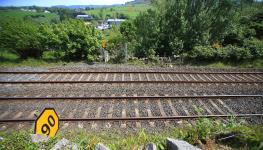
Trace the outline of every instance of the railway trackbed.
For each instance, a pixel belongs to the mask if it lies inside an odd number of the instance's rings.
[[[150,72],[146,71],[136,72],[119,72],[81,71],[73,72],[67,71],[47,72],[0,72],[0,113],[0,125],[4,126],[9,123],[19,123],[34,122],[39,112],[48,107],[55,108],[59,115],[63,127],[67,126],[76,122],[78,127],[94,128],[95,129],[99,127],[104,128],[116,128],[122,127],[123,128],[132,127],[130,128],[152,127],[157,128],[171,126],[176,126],[181,119],[190,122],[198,118],[213,118],[223,120],[234,117],[248,119],[248,122],[263,124],[263,93],[262,89],[263,77],[263,72],[161,72]],[[117,126],[110,126],[116,122]]]
[[[36,114],[45,108],[50,107],[55,108],[60,116],[61,126],[67,127],[70,124],[76,123],[81,126],[87,122],[86,128],[90,128],[97,129],[100,125],[100,128],[108,128],[109,124],[114,124],[114,122],[120,123],[114,127],[118,128],[120,127],[125,128],[132,127],[130,128],[152,127],[157,128],[171,126],[176,126],[180,120],[193,121],[199,118],[211,118],[218,119],[241,118],[245,119],[254,118],[254,120],[262,120],[263,116],[263,111],[261,107],[263,103],[262,100],[263,95],[212,95],[200,96],[161,96],[123,97],[74,97],[50,97],[46,98],[34,97],[13,97],[12,102],[7,98],[1,98],[0,103],[2,107],[6,104],[9,106],[0,110],[4,112],[0,116],[0,123],[14,123],[19,124],[28,122],[33,123],[37,117]],[[237,102],[241,105],[236,105]],[[256,123],[259,121],[251,122]]]
[[[0,80],[0,84],[50,84],[55,83],[60,84],[87,83],[107,83],[111,84],[116,83],[169,83],[215,83],[254,83],[263,84],[263,72],[201,72],[96,72],[91,72],[0,72],[1,77]]]

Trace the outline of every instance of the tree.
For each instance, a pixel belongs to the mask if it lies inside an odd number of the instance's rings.
[[[139,45],[137,47],[135,52],[135,56],[140,57],[146,57],[150,55],[153,55],[149,53],[154,53],[155,55],[155,49],[156,51],[158,41],[159,25],[159,21],[157,17],[157,12],[153,10],[150,9],[143,13],[140,13],[136,18],[134,22],[134,24],[136,28],[136,39]]]
[[[48,45],[48,49],[51,49],[58,50],[65,53],[64,59],[68,60],[83,60],[94,61],[89,59],[95,59],[98,54],[99,42],[98,38],[98,34],[94,27],[87,25],[82,21],[78,20],[71,20],[71,19],[58,24],[52,25],[50,30],[49,28],[44,26],[42,27],[43,35],[43,41]]]
[[[100,19],[104,20],[105,18],[105,13],[104,9],[106,8],[101,8],[99,12],[99,15]]]
[[[159,52],[168,53],[166,54],[179,53],[183,49],[188,51],[192,50],[194,46],[199,45],[206,45],[214,42],[221,39],[227,31],[231,24],[231,18],[233,14],[232,8],[234,3],[230,0],[213,0],[209,1],[203,0],[162,0],[164,4],[160,5],[159,9],[160,27],[160,35]],[[179,45],[183,44],[183,47],[181,49],[180,46]],[[179,49],[175,48],[173,47],[179,47]]]
[[[130,42],[135,39],[135,33],[136,35],[135,31],[136,29],[134,23],[131,21],[126,21],[122,23],[121,22],[120,28],[120,32],[123,36],[127,42]]]
[[[29,21],[15,20],[10,20],[1,25],[0,36],[0,43],[1,47],[8,49],[16,53],[20,58],[24,59],[30,57],[35,58],[39,58],[42,56],[43,52],[41,43],[39,40],[40,34],[39,36],[38,26],[35,24]]]

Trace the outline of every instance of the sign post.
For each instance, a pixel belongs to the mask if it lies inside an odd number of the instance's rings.
[[[57,114],[53,108],[45,108],[39,116],[35,122],[35,134],[41,134],[46,135],[50,137],[54,137],[56,134],[59,128],[59,118]]]
[[[107,45],[107,41],[106,40],[102,40],[101,46],[103,46],[101,47],[105,49]]]

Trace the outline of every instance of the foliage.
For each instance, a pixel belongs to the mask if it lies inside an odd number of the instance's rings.
[[[244,47],[250,50],[251,55],[253,55],[255,59],[256,58],[262,58],[263,56],[263,41],[255,39],[251,40],[246,40],[244,43]]]
[[[6,134],[6,135],[3,140],[0,140],[0,149],[11,150],[21,149],[36,150],[38,149],[38,145],[34,143],[31,142],[31,140],[30,135],[26,132],[17,132],[19,133],[14,132],[16,133]]]
[[[41,48],[41,44],[39,40],[40,35],[39,34],[37,25],[29,21],[25,21],[19,20],[13,19],[15,20],[10,20],[6,22],[0,27],[2,27],[0,31],[0,42],[1,40],[0,46],[3,48],[9,49],[9,50],[13,51],[21,57],[19,58],[29,58],[27,57],[39,58],[43,55],[43,51]]]
[[[229,45],[225,47],[218,50],[217,53],[217,59],[225,60],[238,61],[249,59],[253,57],[248,49],[240,47],[232,46],[233,45]]]
[[[64,59],[69,60],[83,60],[87,59],[88,61],[92,61],[96,58],[93,57],[98,54],[99,42],[98,38],[98,34],[94,27],[93,27],[89,25],[85,25],[83,21],[75,20],[66,20],[68,21],[64,21],[61,23],[52,25],[51,27],[49,26],[43,26],[41,27],[42,35],[42,41],[47,45],[46,49],[51,49],[61,51],[65,53],[64,58]]]
[[[58,15],[60,20],[61,21],[70,19],[74,19],[77,15],[85,15],[85,13],[77,11],[72,9],[62,8],[55,7],[51,7],[47,9],[49,10],[49,11]]]
[[[253,56],[250,51],[250,50],[246,48],[229,45],[228,46],[220,48],[214,48],[210,46],[195,46],[191,52],[189,53],[188,57],[192,59],[199,60],[222,60],[235,62],[243,60],[251,59]],[[258,54],[257,54],[253,57],[257,57]]]
[[[158,29],[159,31],[158,23],[157,12],[153,10],[149,9],[148,8],[147,12],[142,13],[138,16],[136,18],[134,21],[134,24],[136,28],[136,39],[138,43],[138,45],[135,49],[135,56],[138,57],[148,57],[151,55],[155,55],[155,51],[157,47],[158,39]]]
[[[199,0],[194,1],[188,0],[163,0],[164,5],[159,8],[161,13],[160,16],[160,38],[159,53],[165,53],[170,55],[174,53],[176,54],[181,53],[182,49],[190,51],[194,46],[199,45],[207,45],[210,43],[221,39],[222,37],[227,31],[230,26],[231,22],[231,18],[233,15],[232,6],[233,6],[231,2],[227,0],[220,1],[218,0],[209,1]]]
[[[36,58],[40,58],[44,51],[56,50],[56,58],[63,58],[66,60],[81,60],[94,61],[96,57],[93,56],[98,55],[98,49],[99,45],[98,34],[94,27],[89,25],[85,25],[84,22],[77,20],[68,20],[57,24],[47,25],[49,24],[44,24],[40,26],[29,21],[15,20],[11,20],[2,25],[1,36],[1,47],[15,51],[22,59],[30,57]]]
[[[191,52],[190,52],[188,57],[192,58],[190,59],[203,60],[212,60],[214,59],[216,54],[216,50],[213,47],[209,46],[195,46]]]
[[[134,39],[136,35],[135,31],[136,29],[134,24],[132,24],[134,23],[130,21],[127,21],[123,22],[120,26],[120,32],[125,39],[125,41],[130,42],[132,42]]]
[[[53,147],[56,142],[63,138],[65,138],[77,144],[79,149],[94,149],[97,143],[103,143],[111,149],[138,149],[143,146],[150,142],[155,143],[160,150],[166,149],[165,139],[168,137],[178,139],[182,139],[192,144],[197,144],[200,140],[204,145],[207,141],[216,140],[222,138],[228,137],[230,135],[237,133],[235,137],[226,141],[216,141],[223,145],[227,145],[230,147],[237,149],[260,149],[260,145],[263,139],[263,126],[250,126],[244,125],[236,120],[235,118],[231,117],[227,122],[223,122],[219,120],[215,120],[211,119],[203,118],[198,119],[194,125],[187,123],[184,125],[173,128],[166,129],[161,131],[151,132],[150,133],[144,130],[140,130],[136,132],[126,132],[125,134],[117,132],[115,133],[116,130],[112,130],[111,133],[107,132],[90,132],[86,130],[79,130],[63,131],[57,134],[56,138],[49,140],[49,142],[41,145],[41,149],[49,149]],[[10,134],[10,132],[0,132],[0,136],[4,138],[0,142],[0,149],[39,149],[40,146],[31,142],[30,136],[28,132],[22,131],[16,131]],[[33,131],[29,131],[30,133]]]
[[[107,45],[107,49],[112,56],[115,57],[120,54],[120,50],[121,50],[123,46],[124,40],[122,35],[116,26],[113,26],[109,32],[108,43]]]

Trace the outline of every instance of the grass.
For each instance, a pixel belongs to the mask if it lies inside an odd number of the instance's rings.
[[[230,69],[233,68],[245,68],[243,69],[248,68],[259,69],[263,69],[263,59],[259,58],[259,59],[243,61],[239,62],[223,62],[219,61],[213,62],[185,62],[184,65],[199,66],[209,67],[216,68]]]
[[[112,130],[107,132],[104,131],[100,132],[93,132],[81,129],[69,130],[60,131],[55,138],[49,140],[49,142],[42,145],[41,148],[45,149],[49,149],[58,141],[63,138],[65,138],[77,144],[80,149],[93,149],[97,143],[102,143],[109,147],[110,149],[115,150],[119,149],[126,150],[133,150],[138,149],[148,143],[152,142],[157,145],[158,149],[162,150],[166,149],[165,138],[170,137],[176,139],[182,139],[187,141],[192,144],[202,143],[202,147],[208,149],[215,149],[222,145],[226,145],[233,148],[238,149],[258,149],[263,148],[259,146],[262,144],[263,138],[263,126],[248,126],[236,121],[235,119],[230,119],[228,123],[224,123],[221,121],[217,121],[210,119],[198,119],[195,125],[188,124],[175,128],[171,128],[156,132],[147,132],[143,129],[139,131],[135,132],[124,133],[114,133]],[[0,140],[0,149],[37,149],[41,146],[35,144],[31,142],[29,133],[33,133],[33,129],[25,131],[19,131],[9,132],[11,131],[0,132],[0,136],[4,138],[3,140]],[[225,140],[216,140],[219,138],[223,138],[236,134],[238,136]]]
[[[36,67],[45,67],[60,66],[69,64],[69,62],[62,61],[57,59],[52,51],[44,52],[42,59],[33,59],[31,58],[23,60],[21,59],[15,54],[9,51],[5,50],[0,50],[0,67],[21,67],[25,66]],[[184,65],[199,66],[207,67],[220,68],[226,69],[237,68],[248,68],[259,69],[263,69],[263,59],[255,59],[257,60],[245,61],[241,62],[238,64],[239,63],[213,62],[192,62],[184,63]],[[161,63],[150,63],[146,64],[142,61],[138,59],[134,58],[127,61],[125,64],[137,66],[141,67],[158,66],[165,67],[165,65]],[[80,62],[70,62],[70,63],[74,64]]]
[[[1,50],[0,53],[0,67],[21,67],[25,66],[36,67],[42,67],[40,66],[46,67],[57,66],[61,65],[65,65],[67,63],[60,60],[57,60],[54,56],[53,52],[44,52],[43,57],[42,59],[35,59],[31,58],[23,60],[24,59],[19,59],[19,57],[17,55],[6,50]]]
[[[24,17],[31,16],[43,15],[45,17],[38,17],[35,19],[33,19],[34,21],[42,23],[46,22],[47,23],[51,21],[53,19],[58,19],[58,15],[57,15],[53,13],[43,13],[33,12],[18,10],[0,10],[0,24],[5,22],[10,19],[23,19]]]
[[[116,16],[116,12],[117,13],[121,14],[122,13],[125,15],[129,16],[131,18],[135,18],[140,12],[144,12],[145,11],[151,7],[149,4],[134,4],[136,5],[132,5],[116,6],[103,8],[99,8],[92,10],[85,11],[87,14],[92,15],[99,16],[99,15],[102,10],[105,16],[109,15],[112,16]]]

